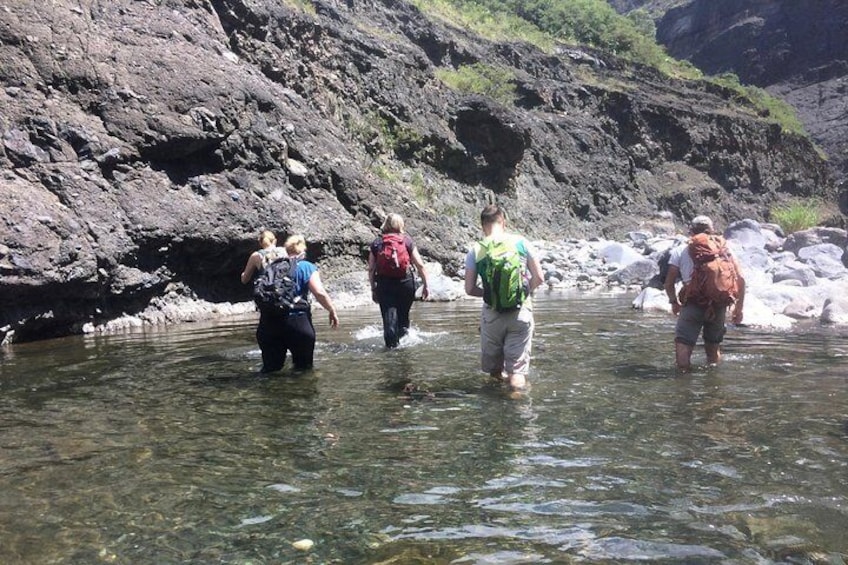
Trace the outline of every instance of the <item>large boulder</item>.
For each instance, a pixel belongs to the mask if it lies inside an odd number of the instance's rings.
[[[820,318],[822,324],[827,324],[848,325],[848,295],[842,294],[829,296],[825,301]],[[843,290],[848,290],[847,288]]]
[[[818,277],[829,279],[838,279],[848,275],[848,271],[842,261],[842,257],[844,253],[842,248],[831,243],[821,243],[801,248],[798,252],[799,259],[813,270]]]
[[[656,261],[645,258],[641,258],[615,271],[609,275],[609,281],[615,283],[623,285],[632,285],[636,284],[645,285],[659,272],[659,267]]]
[[[724,236],[727,240],[733,241],[738,247],[764,249],[767,239],[762,230],[759,223],[750,219],[740,220],[729,225],[724,232]]]
[[[598,255],[606,264],[613,264],[621,267],[625,267],[631,264],[644,259],[644,256],[632,247],[618,242],[611,242],[598,249]]]
[[[785,239],[783,249],[794,253],[798,253],[803,248],[825,243],[829,243],[844,249],[848,241],[848,233],[845,229],[825,227],[816,227],[792,233]]]
[[[784,264],[775,268],[773,275],[773,281],[776,283],[789,283],[793,281],[803,286],[813,286],[817,283],[815,270],[809,266],[799,261],[793,261],[792,263]]]

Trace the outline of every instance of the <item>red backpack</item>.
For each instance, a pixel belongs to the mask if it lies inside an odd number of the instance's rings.
[[[401,279],[406,277],[409,271],[410,265],[410,258],[408,249],[407,249],[404,235],[399,233],[382,234],[382,243],[376,257],[376,274],[383,277]]]
[[[725,239],[719,235],[702,233],[692,236],[687,247],[694,264],[694,269],[691,280],[686,286],[685,301],[694,303],[707,308],[707,319],[713,318],[716,308],[725,308],[735,303],[739,294],[739,276],[734,262],[727,247]]]

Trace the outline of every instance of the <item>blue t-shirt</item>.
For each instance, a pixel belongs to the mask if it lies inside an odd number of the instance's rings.
[[[295,273],[295,289],[297,294],[305,299],[306,299],[309,292],[308,284],[311,277],[314,273],[318,271],[318,267],[311,262],[304,259],[302,259],[297,262]]]

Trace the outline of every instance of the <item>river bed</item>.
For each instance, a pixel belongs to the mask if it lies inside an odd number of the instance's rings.
[[[0,497],[0,560],[4,563],[304,563],[590,563],[662,562],[697,563],[843,562],[848,552],[848,345],[844,331],[811,326],[777,334],[733,327],[728,333],[723,365],[706,369],[701,347],[694,356],[695,371],[679,376],[672,364],[673,317],[630,310],[631,295],[543,293],[535,303],[537,325],[530,391],[516,400],[477,371],[479,302],[417,303],[413,311],[414,330],[397,351],[383,349],[377,306],[340,311],[342,327],[329,330],[323,311],[315,311],[319,339],[314,372],[260,377],[253,316],[103,336],[81,336],[5,347],[0,354]],[[303,538],[315,542],[307,554],[291,545]]]

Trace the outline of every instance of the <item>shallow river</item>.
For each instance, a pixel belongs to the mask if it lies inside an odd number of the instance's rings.
[[[477,301],[413,306],[415,330],[399,350],[383,350],[376,307],[340,312],[343,327],[331,332],[321,310],[316,315],[319,338],[315,372],[258,377],[253,317],[114,336],[80,337],[0,348],[0,563],[470,563],[843,563],[848,545],[848,333],[816,328],[782,335],[732,328],[726,341],[724,365],[679,376],[672,368],[672,318],[631,311],[630,296],[558,295],[541,296],[536,303],[537,327],[530,392],[516,400],[478,373]],[[291,547],[302,538],[315,542],[308,554]],[[693,359],[703,366],[703,349]]]

